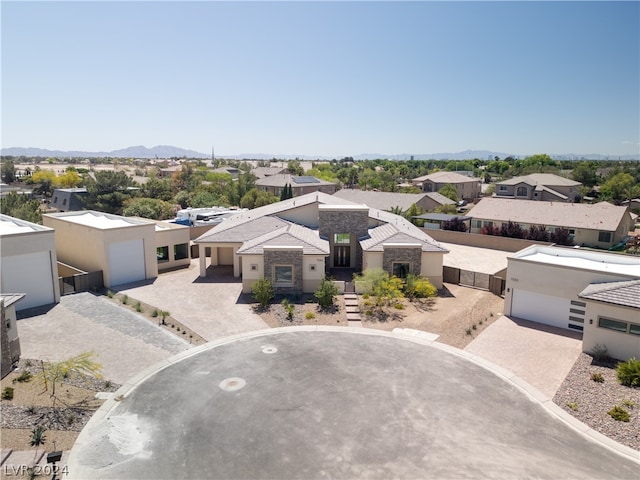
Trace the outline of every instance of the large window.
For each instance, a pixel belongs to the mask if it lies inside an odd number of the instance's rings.
[[[598,323],[599,327],[613,330],[621,332],[626,334],[628,325],[626,322],[605,318],[599,316]]]
[[[184,244],[180,244],[174,245],[174,258],[175,260],[179,260],[184,259],[189,257],[188,249],[188,245],[189,244],[185,243]]]
[[[338,233],[334,234],[334,244],[350,244],[350,234],[348,233]]]
[[[611,242],[611,232],[600,231],[598,237],[598,241],[607,243]]]
[[[527,188],[522,186],[517,188],[517,196],[527,196],[528,194]]]
[[[410,274],[410,264],[405,262],[394,262],[392,266],[393,274],[395,276],[399,278],[406,278],[408,274],[409,272]]]
[[[157,261],[160,262],[164,262],[169,260],[169,250],[168,246],[164,246],[160,247],[157,247]]]
[[[275,265],[274,268],[274,284],[279,285],[293,285],[293,267],[289,265],[285,266],[286,265]]]

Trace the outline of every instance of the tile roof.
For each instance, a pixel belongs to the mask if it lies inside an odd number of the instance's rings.
[[[424,197],[428,197],[440,204],[454,204],[455,202],[436,192],[428,193],[418,193],[416,194],[404,193],[369,191],[365,191],[357,189],[342,189],[333,194],[333,196],[348,200],[356,203],[368,205],[370,207],[382,210],[389,210],[394,207],[398,207],[404,211],[408,210],[412,205],[421,201]]]
[[[417,228],[411,232],[398,228],[398,226],[391,223],[387,223],[368,230],[369,237],[359,240],[364,251],[383,251],[383,245],[386,243],[421,243],[423,252],[449,252],[427,235]]]
[[[606,202],[602,202],[595,204],[583,204],[526,200],[509,199],[493,197],[486,197],[481,200],[466,213],[473,218],[506,222],[510,220],[515,222],[529,224],[570,227],[609,231],[615,231],[628,211],[626,207],[613,205]]]
[[[570,179],[553,174],[547,173],[536,173],[527,175],[515,177],[496,183],[498,185],[515,185],[523,183],[533,186],[539,185],[544,186],[579,186],[581,183]]]
[[[237,223],[230,228],[220,228],[224,226],[227,227],[233,217],[223,222],[194,240],[197,243],[208,243],[213,242],[222,243],[227,242],[231,243],[244,242],[266,234],[270,232],[275,232],[286,228],[289,223],[275,216],[264,216],[255,218],[241,223]]]
[[[293,186],[300,186],[311,185],[315,186],[332,185],[336,185],[336,182],[330,182],[314,177],[305,176],[305,177],[294,176],[289,174],[278,174],[269,176],[256,180],[255,184],[258,186],[265,186],[282,187],[286,184],[289,184]]]
[[[239,254],[262,254],[264,247],[271,246],[303,246],[303,255],[329,255],[330,251],[329,246],[329,242],[320,238],[317,231],[289,222],[287,226],[265,234],[248,241],[236,252]]]
[[[412,180],[413,182],[420,181],[422,182],[427,181],[432,181],[438,183],[449,183],[454,184],[458,183],[479,182],[480,180],[479,178],[466,176],[455,172],[444,171],[440,171],[427,175],[415,178]]]
[[[578,295],[581,298],[640,309],[640,280],[632,280],[630,281],[610,282],[595,284],[590,284]]]

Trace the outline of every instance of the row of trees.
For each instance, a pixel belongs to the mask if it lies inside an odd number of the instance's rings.
[[[490,235],[544,242],[552,242],[561,245],[570,246],[574,245],[569,229],[563,228],[556,228],[553,232],[549,232],[545,226],[531,225],[528,229],[524,229],[516,222],[510,221],[507,223],[503,223],[499,228],[491,224],[483,227],[480,233],[486,235]]]

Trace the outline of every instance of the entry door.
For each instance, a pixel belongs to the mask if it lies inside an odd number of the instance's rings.
[[[350,267],[350,246],[339,246],[335,245],[334,248],[334,267]]]

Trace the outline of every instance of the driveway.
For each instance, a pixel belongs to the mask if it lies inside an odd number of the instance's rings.
[[[492,324],[467,346],[464,350],[490,361],[514,373],[539,390],[549,398],[553,397],[574,364],[582,350],[581,334],[533,322],[503,316]]]
[[[244,303],[241,295],[242,287],[240,280],[230,275],[225,267],[209,267],[209,277],[199,278],[199,259],[193,259],[189,268],[163,273],[151,282],[131,284],[114,289],[131,297],[160,309],[170,312],[171,316],[209,341],[232,335],[269,327],[258,315],[254,314],[248,304]]]
[[[81,293],[62,297],[60,302],[48,310],[36,309],[19,313],[18,327],[22,352],[20,357],[49,361],[60,361],[87,351],[92,351],[97,354],[96,361],[103,365],[102,374],[105,379],[121,384],[144,369],[191,347],[186,341],[157,326],[128,309],[122,308],[105,298],[88,293]]]

